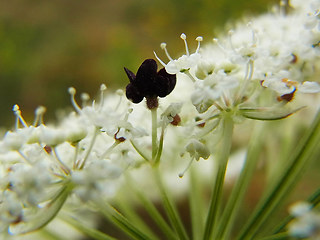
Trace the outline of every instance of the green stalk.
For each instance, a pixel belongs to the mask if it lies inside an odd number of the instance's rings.
[[[259,240],[285,240],[290,239],[290,235],[288,233],[284,232],[285,233],[281,233],[266,237],[262,238],[257,239]]]
[[[191,216],[192,226],[193,240],[200,240],[201,238],[202,231],[204,227],[204,222],[203,209],[204,203],[203,199],[201,195],[202,192],[201,183],[199,183],[199,177],[195,171],[195,170],[192,166],[190,169],[190,190],[189,194],[190,204]]]
[[[211,239],[212,232],[217,223],[217,219],[220,208],[223,188],[226,170],[232,143],[233,123],[232,117],[226,114],[225,115],[222,122],[223,130],[222,138],[220,142],[219,148],[217,148],[216,158],[217,168],[217,174],[213,186],[209,209],[206,221],[205,229],[204,233],[203,238],[205,240]]]
[[[39,231],[40,233],[41,238],[48,240],[63,240],[62,237],[55,233],[45,228],[43,228]]]
[[[307,132],[305,136],[300,143],[297,148],[296,152],[292,154],[292,159],[289,160],[287,167],[283,169],[275,183],[266,193],[257,206],[255,210],[239,235],[238,239],[252,239],[253,237],[262,225],[268,218],[278,205],[282,202],[289,192],[297,182],[300,177],[313,157],[318,151],[320,140],[320,113],[319,111],[312,125]]]
[[[283,231],[289,222],[295,218],[289,214],[281,223],[274,228],[272,232],[273,234],[277,234]],[[319,189],[309,197],[307,201],[312,204],[312,208],[317,207],[320,203],[320,189]]]
[[[64,222],[68,223],[69,224],[79,231],[86,235],[87,236],[93,239],[100,240],[116,240],[116,238],[114,238],[108,235],[107,234],[97,230],[93,227],[90,227],[74,218],[65,214],[61,214],[60,216]]]
[[[134,222],[134,225],[149,236],[152,237],[153,240],[155,240],[159,239],[151,230],[149,226],[147,224],[139,215],[135,210],[134,207],[129,199],[122,196],[122,197],[117,200],[117,205],[118,203],[119,208],[123,214],[127,217],[130,222]]]
[[[247,155],[244,166],[239,177],[236,182],[229,197],[228,201],[224,210],[222,216],[219,220],[219,224],[217,230],[214,234],[213,239],[228,239],[228,237],[234,224],[235,219],[239,210],[249,184],[255,170],[256,165],[259,159],[259,154],[262,147],[261,137],[263,133],[260,126],[259,128],[256,127],[252,136],[247,153]]]
[[[167,191],[162,181],[162,179],[159,172],[159,168],[155,167],[153,169],[154,176],[156,181],[156,183],[159,188],[163,204],[166,211],[166,213],[173,227],[176,231],[178,235],[180,240],[188,240],[189,238],[187,234],[183,224],[180,218],[177,210],[170,197],[168,196]]]
[[[177,239],[177,237],[175,233],[170,227],[167,222],[159,212],[152,202],[144,193],[144,191],[141,191],[136,185],[134,181],[130,176],[129,174],[126,174],[126,181],[128,184],[128,188],[133,191],[137,196],[139,199],[140,203],[145,209],[153,220],[164,234],[166,235],[167,239]]]
[[[147,154],[142,151],[138,146],[134,140],[130,140],[130,144],[131,143],[133,147],[136,151],[142,158],[148,162],[150,162],[149,157],[147,157]]]
[[[137,240],[152,240],[152,237],[148,236],[134,225],[125,217],[119,212],[111,206],[104,204],[106,203],[99,202],[101,203],[96,203],[98,204],[98,208],[105,217],[110,220],[110,222],[120,229],[129,236]]]
[[[166,235],[167,239],[177,239],[177,237],[166,221],[159,212],[158,210],[151,201],[147,198],[139,191],[140,192],[136,192],[137,195],[139,199],[143,205],[145,209],[148,213],[149,215],[154,221],[163,233]]]
[[[151,108],[152,122],[152,162],[155,163],[157,152],[158,147],[157,146],[157,108],[153,108],[152,110]]]

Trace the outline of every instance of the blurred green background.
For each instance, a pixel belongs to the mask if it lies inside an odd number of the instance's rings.
[[[123,65],[135,72],[142,61],[146,58],[153,58],[153,50],[157,51],[161,57],[165,57],[159,46],[161,42],[167,42],[170,53],[174,56],[178,56],[184,49],[183,43],[179,37],[182,32],[187,33],[190,48],[196,47],[195,37],[199,35],[204,37],[205,43],[210,41],[221,30],[227,21],[235,20],[244,15],[255,15],[270,8],[277,0],[155,0],[27,0],[0,0],[0,126],[9,127],[13,125],[14,119],[11,109],[14,104],[18,104],[27,120],[32,121],[34,109],[39,105],[47,106],[46,120],[53,119],[56,110],[70,106],[69,96],[66,89],[70,86],[74,86],[78,92],[87,92],[93,97],[102,82],[110,88],[124,87],[128,81],[123,70]]]

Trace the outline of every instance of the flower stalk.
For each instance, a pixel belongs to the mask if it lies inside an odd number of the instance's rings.
[[[219,147],[216,154],[216,164],[217,170],[214,183],[213,184],[213,188],[211,193],[211,197],[210,204],[206,221],[203,239],[210,239],[212,235],[213,231],[216,226],[218,217],[220,210],[222,195],[225,176],[227,166],[231,148],[232,142],[233,125],[234,125],[233,121],[232,116],[226,113],[223,119],[221,124],[223,129],[222,134],[222,139],[220,140]]]

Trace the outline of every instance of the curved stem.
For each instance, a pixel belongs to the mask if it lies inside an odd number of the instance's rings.
[[[207,216],[204,234],[203,239],[205,240],[210,239],[214,228],[217,221],[218,214],[220,209],[222,194],[226,170],[230,152],[232,140],[233,126],[233,121],[230,115],[226,115],[222,122],[223,126],[223,133],[222,138],[220,142],[216,156],[217,168],[217,174],[213,186],[208,214]]]
[[[155,163],[158,146],[157,148],[157,108],[153,108],[151,111],[152,119],[152,162]]]
[[[246,156],[245,164],[237,181],[228,199],[228,201],[224,210],[218,226],[217,232],[215,232],[214,239],[228,239],[228,236],[234,223],[235,218],[241,206],[241,204],[252,176],[254,172],[256,165],[259,159],[258,155],[259,155],[262,145],[262,140],[261,136],[263,135],[263,130],[257,126],[251,139],[247,153],[247,158]]]
[[[275,209],[283,200],[287,196],[289,192],[297,182],[306,168],[310,162],[316,155],[318,151],[320,140],[320,113],[319,111],[312,125],[308,130],[305,136],[297,147],[295,152],[291,155],[292,157],[288,162],[288,164],[279,175],[279,176],[275,181],[272,187],[266,193],[257,206],[255,210],[244,227],[237,239],[252,239],[253,237],[262,225],[268,218]]]
[[[178,235],[180,240],[188,240],[189,238],[184,227],[177,210],[171,199],[168,195],[167,191],[164,185],[161,177],[159,172],[159,168],[157,167],[152,168],[156,183],[159,188],[163,203],[167,215],[173,227],[176,231]]]

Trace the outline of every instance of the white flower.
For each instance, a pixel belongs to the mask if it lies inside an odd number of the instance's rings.
[[[0,232],[7,230],[8,230],[9,225],[12,223],[17,223],[22,220],[23,220],[23,208],[22,204],[18,198],[17,197],[16,193],[11,191],[12,190],[6,190],[1,193],[0,198]]]
[[[291,214],[296,218],[290,222],[288,226],[288,231],[291,236],[294,237],[298,238],[319,239],[320,235],[319,233],[320,229],[320,213],[316,210],[311,208],[313,207],[308,203],[304,202],[298,202],[291,206],[289,210]]]
[[[266,79],[262,81],[262,86],[269,88],[275,91],[281,95],[284,95],[296,92],[297,91],[303,93],[316,93],[320,92],[320,84],[316,82],[314,82],[306,81],[301,83],[297,81],[293,80],[290,80],[291,76],[290,72],[286,71],[281,71],[279,72],[266,77]]]
[[[12,166],[10,171],[8,175],[8,180],[11,186],[12,191],[16,192],[16,193],[20,200],[28,204],[35,206],[45,200],[46,200],[46,193],[52,180],[51,173],[46,166],[43,161],[33,166],[28,165],[24,164],[16,164]]]
[[[170,61],[166,64],[157,56],[155,52],[154,53],[155,56],[160,63],[165,67],[166,71],[170,74],[176,74],[180,72],[184,72],[197,65],[201,57],[199,53],[200,47],[200,42],[204,39],[200,36],[196,38],[196,41],[198,41],[198,46],[195,52],[191,54],[190,55],[186,40],[186,36],[183,32],[180,37],[184,41],[186,50],[186,54],[177,59],[173,59],[168,53],[167,49],[166,48],[166,43],[161,43],[161,47],[165,52],[169,60]]]
[[[186,151],[190,154],[190,157],[198,161],[200,158],[207,159],[209,158],[210,154],[210,152],[206,145],[199,141],[200,140],[195,139],[191,139],[185,147]]]
[[[86,165],[82,170],[72,172],[72,180],[75,185],[74,193],[83,201],[85,202],[89,200],[96,200],[102,197],[102,198],[109,197],[113,195],[116,189],[116,185],[115,181],[109,181],[115,179],[119,177],[122,173],[122,169],[111,163],[110,161],[102,159],[98,159],[100,160],[93,161]]]
[[[182,103],[173,103],[169,105],[161,115],[161,116],[163,120],[165,125],[169,125],[167,124],[172,123],[180,112],[182,107]]]
[[[55,146],[60,144],[66,141],[66,132],[61,128],[42,125],[37,129],[37,131],[39,135],[39,142],[49,146]]]

